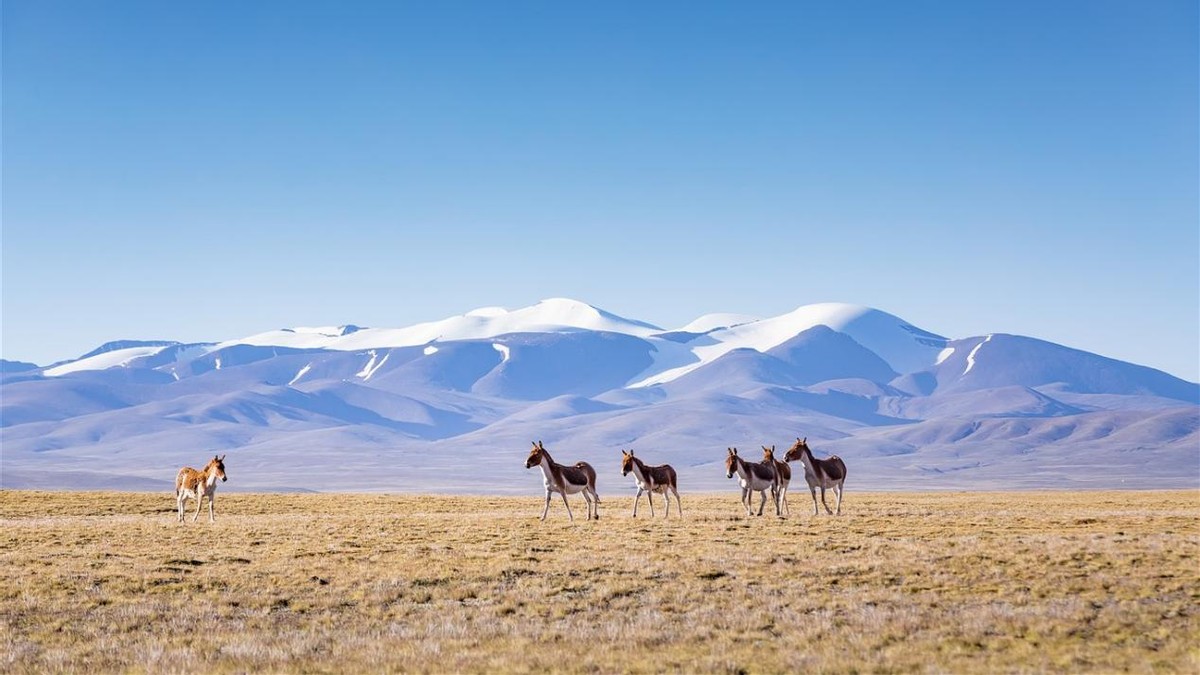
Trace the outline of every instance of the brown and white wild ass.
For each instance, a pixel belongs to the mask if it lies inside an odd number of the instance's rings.
[[[812,494],[815,515],[819,514],[816,493],[817,486],[821,488],[821,503],[829,514],[834,514],[825,501],[825,492],[827,488],[834,488],[837,497],[836,512],[840,516],[840,506],[842,499],[843,486],[847,471],[845,463],[837,455],[824,459],[816,459],[804,439],[797,438],[796,442],[785,454],[784,460],[790,462],[798,459],[803,463],[805,470],[805,478]]]
[[[652,494],[656,492],[663,494],[666,505],[666,512],[665,517],[669,517],[669,509],[670,497],[668,490],[674,494],[677,504],[679,515],[682,516],[681,504],[677,488],[677,475],[675,471],[670,465],[650,466],[645,465],[641,459],[635,457],[632,448],[627,452],[622,450],[623,457],[621,467],[622,477],[632,472],[638,489],[633,510],[633,517],[636,517],[638,504],[644,491],[647,495],[652,516],[655,517]]]
[[[767,497],[766,491],[770,491],[777,510],[777,515],[780,515],[777,494],[777,473],[773,467],[758,463],[746,462],[737,453],[737,449],[729,447],[726,461],[727,478],[732,478],[736,472],[742,491],[742,502],[747,511],[747,515],[753,515],[751,504],[753,492],[757,491],[762,493],[758,515],[762,515]]]
[[[790,510],[787,500],[787,495],[791,477],[791,472],[790,467],[786,462],[778,460],[774,457],[775,446],[773,445],[769,448],[763,445],[762,448],[764,453],[762,463],[775,468],[777,473],[778,490],[777,495],[777,499],[781,513],[790,515]]]
[[[587,463],[582,461],[570,466],[555,463],[540,441],[533,442],[533,447],[525,463],[527,469],[540,465],[543,473],[546,494],[544,511],[541,517],[542,522],[546,519],[552,494],[556,492],[561,494],[570,519],[574,520],[566,495],[582,492],[588,508],[588,519],[599,518],[598,510],[599,498],[595,488],[596,480],[596,471]]]
[[[196,522],[200,513],[203,496],[208,498],[210,522],[215,522],[214,508],[215,494],[218,478],[223,482],[227,480],[223,461],[226,455],[215,456],[207,463],[202,470],[186,467],[181,468],[177,474],[175,485],[178,514],[178,522],[183,522],[185,509],[185,504],[188,499],[194,499],[198,502],[192,521]]]

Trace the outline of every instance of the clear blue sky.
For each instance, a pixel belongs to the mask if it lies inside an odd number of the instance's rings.
[[[774,316],[813,301],[843,301],[875,306],[949,338],[999,332],[1027,334],[1200,380],[1200,268],[1197,4],[1193,1],[645,3],[64,2],[5,0],[3,9],[3,357],[44,363],[77,356],[112,338],[221,340],[284,326],[342,324],[397,327],[490,305],[523,306],[552,295],[574,297],[623,315],[672,328],[713,310]]]

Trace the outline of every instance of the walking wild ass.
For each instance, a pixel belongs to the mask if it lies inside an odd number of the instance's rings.
[[[650,505],[652,519],[655,515],[652,494],[656,492],[663,494],[666,505],[666,512],[665,517],[669,517],[669,509],[670,497],[668,490],[674,494],[680,516],[682,516],[681,505],[677,487],[677,476],[675,471],[670,465],[652,466],[645,465],[640,459],[635,457],[632,448],[628,452],[622,451],[623,456],[621,470],[623,476],[633,473],[638,488],[632,515],[635,519],[640,498],[645,491]]]
[[[847,474],[846,464],[837,455],[824,459],[816,459],[804,439],[797,438],[796,442],[785,454],[784,460],[790,462],[798,459],[803,463],[805,470],[805,479],[811,490],[814,506],[814,515],[820,514],[815,493],[818,486],[821,490],[821,503],[829,514],[834,514],[825,501],[825,492],[827,488],[834,488],[837,497],[836,512],[840,516],[840,504],[842,500],[843,485]]]
[[[777,494],[777,474],[774,467],[758,463],[746,462],[737,453],[737,449],[729,447],[726,462],[727,478],[732,478],[736,472],[742,491],[742,502],[747,511],[747,515],[754,515],[751,505],[753,492],[757,491],[762,493],[758,515],[762,515],[767,497],[766,490],[770,491],[777,510],[777,515],[780,515]]]
[[[545,505],[541,520],[545,522],[553,493],[561,494],[567,509],[569,518],[573,521],[573,515],[566,495],[582,492],[588,508],[588,519],[599,518],[598,510],[599,498],[595,488],[596,480],[596,471],[587,463],[582,461],[570,466],[555,463],[540,441],[533,442],[533,447],[525,463],[527,469],[540,465],[543,473],[546,494]]]
[[[184,467],[179,470],[175,484],[178,514],[178,522],[183,522],[185,509],[185,504],[188,499],[194,499],[198,502],[192,521],[196,522],[200,513],[203,496],[208,498],[210,522],[215,522],[214,508],[215,494],[218,478],[223,482],[227,480],[223,461],[226,455],[216,456],[205,465],[203,469],[198,471],[190,467]]]

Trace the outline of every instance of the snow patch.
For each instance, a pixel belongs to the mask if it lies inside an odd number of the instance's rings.
[[[492,347],[502,355],[502,363],[508,361],[510,357],[510,348],[506,345],[498,343],[493,343]]]
[[[423,353],[426,357],[434,354],[440,350],[436,347],[431,345],[424,348]]]
[[[974,347],[967,357],[967,366],[963,373],[965,375],[971,371],[975,364],[975,358],[981,347],[992,339],[992,335],[989,334],[986,338]]]
[[[288,387],[294,384],[298,381],[307,373],[311,370],[312,363],[309,363],[299,370],[292,380],[288,382]]]
[[[386,363],[390,354],[385,354],[383,358],[377,361],[377,354],[375,350],[370,350],[370,360],[363,369],[355,375],[364,380],[369,380],[374,373]]]
[[[940,365],[955,352],[955,348],[951,347],[947,347],[940,352],[939,353],[935,362],[935,365]]]

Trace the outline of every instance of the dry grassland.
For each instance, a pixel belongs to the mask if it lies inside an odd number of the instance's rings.
[[[559,499],[541,524],[540,477],[531,477],[529,498],[346,495],[218,494],[217,523],[178,524],[168,494],[0,492],[0,671],[594,671],[598,672],[1043,671],[1200,671],[1200,492],[981,493],[859,494],[848,490],[841,517],[811,517],[805,494],[794,495],[791,518],[747,518],[740,514],[737,494],[684,495],[685,519],[630,519],[632,497],[608,494],[598,522],[568,521]]]

